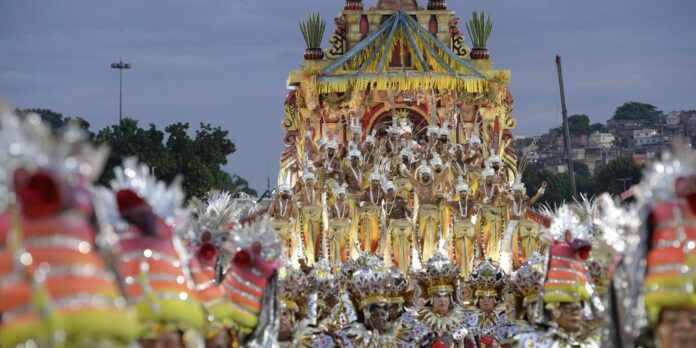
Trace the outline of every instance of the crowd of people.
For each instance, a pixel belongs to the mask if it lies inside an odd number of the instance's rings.
[[[539,222],[529,216],[530,209],[545,192],[545,181],[531,199],[516,170],[504,163],[495,147],[484,144],[476,133],[458,143],[446,124],[428,126],[423,135],[413,138],[411,123],[407,119],[395,120],[381,136],[375,131],[365,136],[360,125],[350,127],[350,139],[342,146],[332,139],[321,138],[307,147],[306,162],[298,173],[296,182],[282,184],[269,212],[285,244],[289,259],[311,265],[322,257],[328,258],[335,267],[364,252],[378,255],[388,266],[395,265],[405,274],[427,261],[438,247],[444,248],[448,254],[461,268],[461,277],[467,277],[478,260],[490,260],[508,271],[520,266],[532,253],[540,251]]]
[[[229,193],[215,191],[186,203],[180,179],[165,184],[134,158],[124,160],[109,187],[94,187],[109,150],[90,144],[75,127],[54,133],[35,114],[23,118],[4,112],[0,122],[0,347],[521,347],[690,347],[696,340],[696,153],[682,146],[647,167],[632,205],[620,206],[608,194],[542,212],[549,223],[525,227],[526,209],[539,197],[527,198],[517,182],[508,183],[501,165],[478,150],[473,136],[467,146],[448,145],[446,130],[429,130],[439,138],[418,144],[394,129],[386,140],[367,140],[340,148],[332,142],[320,143],[295,189],[285,186],[266,210],[247,199],[234,199]],[[401,155],[405,149],[413,149],[419,160]],[[372,167],[360,162],[374,155]]]

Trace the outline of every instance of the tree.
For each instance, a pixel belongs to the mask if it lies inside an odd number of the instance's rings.
[[[54,130],[60,129],[66,126],[67,124],[72,122],[76,124],[81,128],[86,131],[90,139],[93,137],[93,133],[89,130],[91,126],[89,122],[80,117],[70,118],[72,117],[64,117],[62,114],[49,109],[33,108],[27,109],[15,109],[17,115],[23,118],[32,113],[38,114],[44,122],[48,124]]]
[[[522,180],[525,184],[527,191],[527,195],[531,197],[535,195],[542,182],[546,181],[548,185],[545,193],[539,201],[540,204],[546,204],[552,206],[560,204],[568,195],[565,191],[565,187],[568,185],[564,185],[560,182],[558,177],[548,170],[535,165],[531,165],[523,172]]]
[[[588,165],[586,163],[578,161],[573,161],[573,170],[576,175],[576,177],[578,176],[588,178],[592,177],[591,176]]]
[[[637,120],[642,121],[655,122],[659,120],[660,112],[654,105],[637,102],[628,102],[617,108],[612,119],[617,120]]]
[[[600,123],[596,123],[590,124],[590,119],[588,115],[582,114],[572,115],[568,117],[569,132],[572,137],[578,137],[582,135],[588,135],[596,131],[603,131],[605,127]],[[564,130],[562,125],[555,130],[563,134]]]
[[[147,129],[140,128],[136,120],[125,118],[119,124],[102,129],[95,137],[96,142],[109,144],[112,151],[107,161],[104,172],[97,182],[106,186],[114,178],[113,169],[122,163],[123,158],[135,156],[150,166],[157,177],[169,183],[179,175],[184,175],[183,188],[189,197],[205,195],[211,188],[233,192],[244,192],[255,196],[257,192],[249,188],[246,180],[226,172],[221,168],[228,162],[226,158],[235,151],[235,145],[228,137],[228,132],[208,124],[201,124],[193,139],[188,133],[189,123],[176,123],[165,127],[164,132],[157,129],[155,125],[150,124]]]
[[[625,188],[627,189],[639,182],[641,178],[641,167],[636,164],[631,157],[625,156],[618,157],[600,168],[597,172],[596,177],[596,187],[598,192],[608,192],[613,195],[618,195],[624,192],[624,183],[620,179],[626,179]]]

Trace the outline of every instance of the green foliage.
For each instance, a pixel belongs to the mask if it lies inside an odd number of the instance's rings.
[[[553,205],[558,204],[563,201],[564,197],[569,196],[565,191],[568,187],[559,182],[559,178],[547,169],[544,169],[534,165],[529,165],[523,173],[522,180],[525,184],[527,190],[527,194],[531,197],[535,195],[542,182],[546,181],[548,185],[545,193],[539,202],[540,203]]]
[[[255,195],[255,191],[249,188],[245,180],[236,176],[232,177],[220,167],[227,164],[227,157],[235,151],[235,145],[228,137],[228,132],[208,124],[201,124],[194,137],[189,136],[189,123],[176,123],[165,127],[164,132],[157,129],[155,125],[150,124],[147,129],[140,128],[136,120],[126,118],[119,124],[108,127],[98,132],[94,141],[108,144],[112,149],[103,174],[98,183],[105,185],[114,177],[113,169],[129,156],[136,156],[151,167],[157,177],[168,182],[180,174],[184,176],[183,187],[189,197],[205,195],[211,188],[235,192],[240,191]]]
[[[81,128],[88,132],[89,137],[92,138],[93,134],[89,131],[90,123],[81,117],[70,118],[72,117],[65,117],[60,113],[48,109],[34,108],[28,109],[19,109],[15,110],[17,115],[21,117],[26,117],[30,113],[35,113],[39,115],[44,122],[50,125],[53,130],[57,130],[65,127],[69,123],[77,124]]]
[[[578,195],[583,194],[589,197],[595,196],[604,192],[608,192],[615,196],[623,192],[623,183],[616,179],[631,178],[626,184],[627,189],[641,180],[641,168],[635,164],[631,157],[619,157],[600,169],[596,176],[591,176],[586,164],[574,160],[575,179]],[[530,197],[535,194],[542,181],[546,181],[548,185],[545,195],[540,199],[540,203],[553,206],[572,201],[570,186],[570,179],[567,173],[559,173],[555,174],[546,169],[530,165],[523,174],[523,181],[526,185],[527,193]]]
[[[325,30],[326,25],[326,21],[320,18],[319,13],[310,13],[305,21],[301,21],[299,24],[305,42],[308,48],[320,48]]]
[[[71,122],[75,122],[88,133],[91,140],[100,144],[109,144],[111,151],[101,177],[97,180],[97,184],[106,185],[115,177],[113,171],[116,166],[121,165],[124,158],[134,156],[150,166],[159,179],[170,182],[178,175],[184,175],[183,185],[188,197],[205,195],[211,189],[225,190],[231,192],[243,192],[253,195],[257,194],[248,184],[246,180],[236,175],[230,175],[221,168],[228,163],[227,157],[236,151],[234,143],[228,138],[228,132],[218,127],[214,127],[209,124],[201,124],[193,137],[189,136],[189,123],[177,123],[169,125],[162,131],[152,124],[145,128],[140,127],[137,120],[126,118],[119,123],[102,129],[95,134],[90,131],[90,124],[82,118],[65,117],[60,113],[47,109],[23,109],[15,111],[21,118],[30,113],[36,113],[54,129],[59,129]]]
[[[579,176],[587,178],[591,177],[591,174],[588,166],[586,163],[578,161],[573,161],[573,170],[576,175],[576,177]]]
[[[617,120],[642,120],[649,121],[653,122],[659,119],[660,112],[654,105],[637,102],[628,102],[617,108],[612,119]]]
[[[618,179],[630,179],[626,181],[625,188],[627,189],[639,182],[641,178],[641,167],[636,164],[631,157],[623,156],[611,161],[597,171],[596,177],[597,185],[597,190],[600,192],[608,192],[613,195],[620,195],[624,190],[624,183]]]
[[[479,12],[474,11],[470,20],[466,24],[467,31],[472,42],[474,48],[486,48],[487,42],[490,36],[493,27],[493,23],[489,15],[485,15],[484,11]]]
[[[603,131],[605,127],[599,123],[590,124],[590,117],[584,114],[580,114],[578,115],[572,115],[568,117],[569,130],[571,137],[578,137],[582,135],[589,135],[596,131]],[[561,124],[561,126],[557,127],[556,130],[562,133],[564,131]]]

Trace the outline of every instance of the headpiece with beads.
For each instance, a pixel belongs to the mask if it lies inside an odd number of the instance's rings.
[[[497,297],[500,291],[504,285],[506,280],[506,273],[499,267],[494,265],[488,260],[482,262],[473,270],[468,279],[468,285],[474,292],[474,296],[478,298],[483,297]]]
[[[422,290],[428,297],[443,292],[450,293],[454,292],[458,277],[460,273],[460,268],[456,263],[452,263],[443,250],[437,250],[433,256],[427,262],[426,267],[417,273],[416,277]]]
[[[288,267],[285,267],[279,273],[279,289],[281,300],[281,308],[293,312],[299,312],[304,305],[304,303],[308,294],[309,282],[306,275],[301,270]]]
[[[359,262],[350,279],[348,284],[348,288],[353,298],[361,310],[372,304],[386,304],[390,302],[389,295],[391,276],[389,271],[384,265],[379,258],[373,255],[363,255],[363,262]]]
[[[383,190],[386,194],[389,190],[395,190],[396,188],[393,182],[391,181],[385,181],[382,186],[383,186]]]
[[[462,192],[466,192],[469,194],[471,193],[471,189],[467,182],[460,176],[455,187],[457,194],[461,194]]]
[[[536,302],[540,299],[543,287],[545,276],[545,269],[541,255],[535,253],[528,261],[522,264],[520,268],[513,272],[510,278],[510,287],[514,296],[522,300],[522,306],[526,306],[531,303]]]

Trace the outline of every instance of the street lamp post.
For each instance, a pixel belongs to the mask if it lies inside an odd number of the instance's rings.
[[[110,68],[119,69],[119,123],[121,123],[122,119],[122,73],[123,69],[131,69],[131,64],[129,63],[125,63],[120,60],[118,63],[112,63]]]

